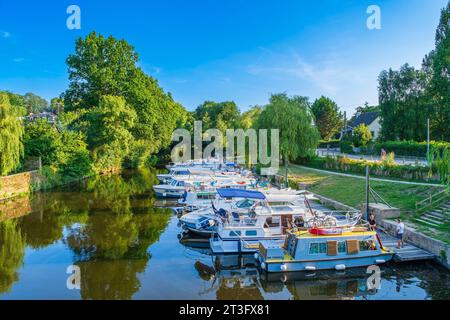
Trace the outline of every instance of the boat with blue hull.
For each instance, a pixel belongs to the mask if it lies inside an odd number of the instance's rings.
[[[274,272],[307,271],[324,270],[344,270],[348,268],[363,267],[373,265],[383,264],[392,259],[394,252],[384,247],[376,232],[370,230],[365,226],[357,226],[355,227],[331,228],[316,228],[294,232],[290,231],[283,244],[273,241],[260,241],[257,252],[255,254],[255,258],[261,269],[269,273]]]

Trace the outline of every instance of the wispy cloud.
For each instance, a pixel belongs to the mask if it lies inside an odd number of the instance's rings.
[[[12,61],[16,63],[20,63],[25,61],[25,58],[14,58]]]
[[[2,38],[7,38],[11,37],[11,33],[6,31],[3,31],[0,33]]]
[[[326,58],[314,63],[307,61],[294,49],[290,49],[288,53],[276,53],[265,49],[265,59],[258,59],[259,63],[248,65],[246,71],[252,75],[279,75],[286,76],[304,80],[315,86],[325,93],[333,95],[336,94],[343,83],[358,78],[357,74],[346,69],[337,67],[339,64],[335,62],[333,53]]]

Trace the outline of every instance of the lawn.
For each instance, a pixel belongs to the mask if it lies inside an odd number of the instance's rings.
[[[358,207],[365,202],[365,180],[357,178],[340,176],[309,170],[306,168],[293,165],[289,167],[289,180],[309,185],[308,190],[351,206]],[[436,193],[439,187],[401,184],[393,182],[371,181],[371,187],[389,204],[402,210],[402,212],[406,212],[414,210],[416,201],[424,200],[430,193]]]
[[[308,168],[293,165],[288,168],[290,182],[293,181],[307,185],[307,189],[315,193],[338,201],[356,208],[360,207],[365,201],[365,180],[360,178],[346,177],[309,170]],[[432,228],[413,219],[416,215],[415,212],[415,203],[426,198],[429,194],[438,192],[440,187],[402,184],[393,182],[375,181],[371,180],[371,187],[389,204],[394,207],[401,209],[401,217],[409,225],[415,228],[419,231],[432,237],[450,243],[449,225],[447,224],[438,229]],[[285,173],[280,171],[281,174]]]

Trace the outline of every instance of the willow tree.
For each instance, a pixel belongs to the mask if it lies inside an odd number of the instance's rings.
[[[23,154],[23,149],[22,138],[24,131],[21,121],[16,111],[11,105],[7,94],[3,93],[0,93],[0,175],[6,175],[14,170],[19,166],[21,158]]]
[[[285,93],[271,95],[269,104],[265,106],[263,110],[255,123],[255,127],[259,129],[279,129],[279,150],[283,157],[286,174],[286,186],[288,185],[287,168],[289,159],[294,160],[300,157],[313,157],[319,141],[320,135],[314,124],[313,117],[308,99],[307,97],[298,96],[288,97]]]

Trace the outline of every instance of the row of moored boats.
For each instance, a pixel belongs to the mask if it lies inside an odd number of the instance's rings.
[[[217,159],[210,159],[169,165],[169,173],[157,175],[162,184],[153,186],[157,197],[178,198],[180,226],[187,232],[206,238],[213,254],[253,254],[260,268],[268,272],[303,271],[329,269],[343,270],[352,267],[359,267],[384,263],[392,258],[393,252],[383,246],[376,232],[368,229],[361,219],[361,213],[357,211],[332,211],[317,207],[312,196],[303,190],[283,189],[274,188],[269,183],[256,179],[251,172],[230,163],[223,162]]]

